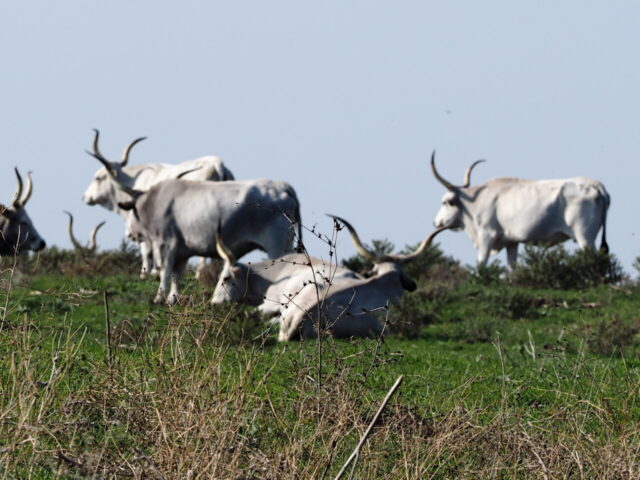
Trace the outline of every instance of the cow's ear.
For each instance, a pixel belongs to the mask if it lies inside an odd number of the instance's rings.
[[[401,283],[404,289],[411,292],[415,291],[417,288],[417,284],[407,275],[403,273],[401,273],[400,278]]]
[[[14,212],[4,205],[4,204],[0,204],[0,215],[3,216],[4,216],[10,219],[15,215]]]
[[[118,202],[118,207],[122,209],[127,211],[131,210],[135,208],[135,202],[133,201],[128,201],[126,202]]]

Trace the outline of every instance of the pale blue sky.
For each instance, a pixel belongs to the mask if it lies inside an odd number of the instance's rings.
[[[474,184],[499,176],[555,178],[583,175],[602,180],[612,196],[607,241],[628,270],[640,250],[636,236],[640,222],[637,205],[640,141],[637,131],[640,102],[640,3],[630,1],[424,2],[330,1],[213,2],[197,1],[40,1],[0,3],[0,148],[0,202],[9,202],[16,186],[12,166],[33,171],[35,190],[27,209],[47,243],[68,246],[63,208],[75,213],[78,237],[84,238],[97,221],[108,220],[98,239],[103,248],[118,245],[124,228],[120,217],[99,207],[84,206],[80,198],[99,164],[83,152],[91,146],[92,127],[102,130],[102,153],[115,159],[130,140],[145,135],[149,138],[132,151],[131,163],[177,162],[208,154],[220,155],[238,179],[269,178],[289,181],[299,194],[304,222],[331,231],[323,212],[337,213],[354,223],[364,240],[386,237],[398,246],[417,242],[430,231],[444,189],[431,177],[426,159],[434,148],[442,174],[459,183],[468,164],[481,157],[489,161],[475,169]],[[474,263],[475,252],[465,234],[448,232],[438,237],[445,251],[466,263]],[[354,252],[346,236],[339,247],[343,256]],[[310,243],[313,255],[326,255],[326,248]]]

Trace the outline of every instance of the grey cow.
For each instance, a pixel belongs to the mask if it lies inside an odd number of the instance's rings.
[[[0,204],[0,256],[18,254],[26,250],[39,251],[46,247],[46,243],[40,236],[25,209],[25,206],[31,196],[33,187],[30,171],[27,175],[27,182],[26,189],[23,188],[23,181],[17,168],[15,168],[15,172],[18,182],[18,186],[11,203],[10,207]]]
[[[506,247],[509,269],[517,262],[518,243],[536,243],[552,245],[571,239],[575,240],[581,249],[594,248],[598,231],[602,227],[601,250],[608,251],[606,240],[606,220],[610,198],[602,182],[583,177],[553,180],[530,180],[515,178],[497,178],[476,186],[469,186],[472,169],[483,160],[475,161],[467,170],[464,184],[459,186],[453,185],[441,176],[435,167],[435,151],[431,158],[431,167],[434,177],[449,190],[442,198],[442,204],[434,220],[434,226],[466,231],[477,251],[477,262],[483,266],[491,255]]]
[[[294,250],[293,241],[295,237],[301,242],[302,236],[300,217],[300,206],[294,189],[288,183],[268,180],[214,182],[177,179],[164,181],[143,192],[129,187],[119,182],[114,172],[109,170],[108,163],[97,157],[104,164],[114,181],[130,197],[129,201],[120,203],[119,208],[133,212],[128,218],[127,231],[133,240],[147,242],[151,245],[155,261],[160,270],[160,284],[155,301],[160,302],[165,296],[169,306],[177,302],[178,294],[177,285],[191,256],[218,258],[216,247],[216,229],[219,223],[227,234],[229,247],[235,256],[239,257],[255,249],[265,251],[270,258],[276,258]],[[170,292],[166,293],[171,280]]]
[[[133,166],[128,165],[129,157],[132,147],[147,137],[137,138],[126,146],[119,162],[111,162],[102,155],[99,148],[99,131],[95,130],[92,155],[110,166],[101,168],[95,173],[92,181],[83,195],[83,201],[89,205],[99,205],[122,216],[126,223],[130,213],[119,208],[118,203],[128,201],[129,197],[122,193],[110,179],[110,171],[121,184],[139,191],[145,191],[157,184],[168,179],[183,178],[187,180],[205,180],[218,181],[233,180],[234,176],[218,156],[206,156],[176,164],[152,163]],[[141,278],[154,273],[150,246],[143,241],[140,245],[142,263]],[[204,264],[204,259],[200,264],[200,269]]]

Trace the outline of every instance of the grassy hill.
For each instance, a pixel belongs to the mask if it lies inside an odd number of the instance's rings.
[[[126,248],[93,257],[53,250],[34,259],[3,263],[0,284],[0,478],[194,478],[245,479],[334,478],[364,432],[389,388],[401,374],[405,379],[362,448],[352,473],[357,479],[640,478],[640,292],[636,284],[625,282],[568,289],[558,282],[551,288],[532,288],[535,268],[508,283],[498,280],[495,268],[472,273],[450,262],[431,262],[413,271],[420,288],[383,316],[390,332],[384,339],[341,341],[330,338],[281,344],[253,310],[237,306],[212,307],[208,303],[212,289],[186,277],[181,304],[173,308],[151,304],[157,282],[137,279],[137,255]],[[107,330],[104,291],[107,295],[109,326]],[[560,271],[560,256],[551,262]]]

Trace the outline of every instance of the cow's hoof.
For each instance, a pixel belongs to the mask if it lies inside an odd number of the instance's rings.
[[[172,294],[167,297],[167,301],[166,302],[169,307],[174,306],[178,301],[178,296],[174,294]]]
[[[147,273],[145,272],[141,272],[139,276],[139,278],[143,280],[147,278]]]
[[[161,294],[157,294],[153,301],[154,304],[162,304],[164,300],[164,296]]]

